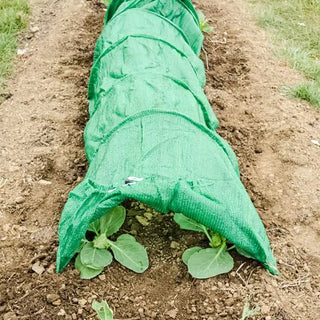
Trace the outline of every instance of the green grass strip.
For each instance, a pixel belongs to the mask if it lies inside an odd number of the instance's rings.
[[[294,97],[300,98],[308,101],[315,106],[320,107],[320,0],[250,0],[253,6],[257,19],[258,25],[270,31],[277,45],[276,53],[288,61],[292,67],[304,73],[308,81],[295,87],[291,87],[287,92]]]
[[[0,94],[3,87],[5,78],[9,75],[12,68],[12,62],[16,55],[17,45],[17,36],[19,31],[27,27],[28,19],[29,8],[27,0],[0,0]]]

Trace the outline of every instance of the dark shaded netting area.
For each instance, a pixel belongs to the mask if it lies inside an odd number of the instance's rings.
[[[109,6],[105,20],[105,25],[96,45],[88,92],[90,118],[85,131],[85,145],[89,166],[86,177],[71,193],[62,213],[59,230],[59,249],[57,259],[57,272],[61,271],[74,255],[90,223],[99,218],[126,199],[136,199],[164,213],[171,211],[180,212],[225,236],[241,253],[259,260],[272,274],[277,274],[276,265],[264,227],[240,180],[237,160],[229,145],[216,132],[218,122],[204,93],[205,75],[203,63],[199,58],[203,39],[197,15],[190,0],[133,0],[127,1],[113,0]]]

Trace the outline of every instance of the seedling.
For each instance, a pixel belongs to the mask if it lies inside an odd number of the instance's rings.
[[[260,308],[259,307],[253,308],[255,309],[250,309],[249,306],[249,302],[247,298],[245,300],[245,304],[244,306],[242,315],[241,320],[246,320],[248,316],[249,317],[256,315],[260,312]]]
[[[103,3],[107,8],[109,4],[110,4],[111,0],[100,0],[102,4]]]
[[[206,32],[208,33],[213,31],[213,27],[211,27],[208,23],[206,18],[202,12],[201,11],[197,11],[197,12],[199,19],[199,25],[200,29],[202,32]]]
[[[235,247],[233,246],[228,249],[226,243],[226,238],[222,236],[217,232],[208,229],[203,225],[187,217],[180,213],[175,213],[174,218],[175,222],[179,224],[180,228],[204,233],[208,239],[210,248],[205,249],[198,247],[193,247],[188,249],[183,253],[182,258],[183,262],[188,266],[188,271],[194,278],[203,279],[209,278],[221,274],[229,272],[233,267],[233,257],[227,252]]]
[[[100,320],[113,320],[113,312],[108,305],[106,301],[103,300],[100,304],[98,301],[94,300],[92,304],[92,308],[97,312],[97,315]]]
[[[108,266],[113,261],[113,257],[121,264],[134,272],[141,273],[145,271],[149,266],[149,262],[146,250],[142,245],[137,242],[133,236],[126,234],[120,235],[115,242],[107,238],[117,232],[118,232],[125,220],[126,214],[125,207],[119,206],[110,211],[103,217],[91,223],[88,230],[95,233],[94,241],[88,241],[87,239],[83,239],[78,252],[75,263],[75,268],[80,271],[80,277],[83,279],[90,279],[100,274],[106,266]]]

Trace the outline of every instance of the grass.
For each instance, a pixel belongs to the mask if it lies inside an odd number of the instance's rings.
[[[28,18],[29,8],[27,0],[0,0],[0,92],[3,87],[5,78],[9,75],[12,68],[13,59],[14,59],[16,55],[17,45],[17,38],[18,32],[26,27],[28,22]]]
[[[292,67],[304,73],[305,77],[307,78],[306,82],[295,87],[291,87],[288,91],[291,96],[303,99],[320,108],[320,0],[250,0],[257,16],[257,24],[270,31],[278,47],[277,54],[284,58],[290,63]]]

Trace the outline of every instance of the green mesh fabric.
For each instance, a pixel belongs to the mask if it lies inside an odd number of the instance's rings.
[[[57,258],[57,272],[61,271],[74,255],[90,223],[99,218],[126,199],[136,199],[164,213],[171,211],[180,212],[220,233],[246,254],[260,261],[272,274],[277,274],[277,268],[264,227],[240,180],[237,160],[229,145],[216,133],[218,122],[204,93],[205,77],[204,67],[199,57],[203,40],[197,15],[190,0],[113,0],[108,9],[103,30],[97,42],[88,90],[90,119],[85,130],[85,146],[89,167],[86,177],[71,193],[62,213],[59,229],[59,248]]]

